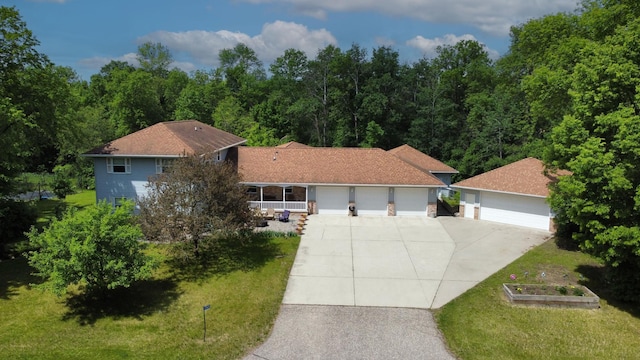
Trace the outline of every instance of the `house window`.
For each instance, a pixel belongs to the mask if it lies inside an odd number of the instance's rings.
[[[114,207],[117,207],[115,208],[122,206],[124,202],[128,200],[126,197],[118,197],[113,199],[114,203]]]
[[[247,188],[247,193],[252,194],[254,194],[258,192],[258,188],[254,186],[251,186]]]
[[[163,159],[157,158],[156,161],[156,174],[160,174],[168,172],[169,168],[172,164],[173,163],[173,159]]]
[[[222,155],[220,151],[219,151],[217,152],[216,153],[216,161],[218,162],[222,161]]]
[[[114,173],[131,174],[131,158],[107,158],[107,173]]]
[[[293,188],[289,187],[290,188],[285,188],[285,194],[292,194],[293,192]]]

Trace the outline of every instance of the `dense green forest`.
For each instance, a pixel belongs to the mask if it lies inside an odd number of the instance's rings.
[[[550,200],[563,231],[615,269],[626,269],[636,275],[632,280],[640,284],[640,120],[640,3],[635,0],[583,0],[574,13],[559,13],[532,20],[512,28],[509,51],[496,61],[490,59],[484,46],[471,40],[439,48],[435,57],[402,64],[399,53],[389,46],[367,49],[355,44],[346,50],[331,46],[319,50],[313,59],[294,49],[287,50],[266,69],[253,50],[243,44],[219,52],[220,67],[188,73],[170,67],[173,58],[168,48],[159,43],[146,43],[137,48],[139,67],[113,60],[87,81],[81,81],[71,68],[57,66],[36,50],[38,43],[15,8],[0,7],[0,148],[0,195],[10,194],[14,178],[22,171],[53,170],[81,178],[91,177],[91,169],[79,155],[93,147],[161,121],[193,118],[247,138],[249,145],[273,145],[293,140],[315,146],[350,146],[392,148],[406,143],[458,169],[463,179],[528,156],[542,158],[550,168],[565,168],[574,174],[558,184]]]

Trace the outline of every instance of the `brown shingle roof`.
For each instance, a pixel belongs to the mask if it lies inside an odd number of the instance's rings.
[[[546,197],[549,195],[548,185],[556,180],[558,175],[567,175],[571,173],[564,171],[560,171],[556,174],[544,174],[544,166],[541,160],[533,158],[527,158],[462,181],[451,185],[452,187],[473,189],[522,194],[535,196]]]
[[[183,154],[199,154],[209,151],[223,149],[246,142],[245,139],[205,124],[195,120],[187,120],[183,121],[176,121],[162,122],[117,139],[84,154],[89,156],[94,155],[102,156],[106,155],[119,156],[179,156]]]
[[[277,146],[275,147],[282,148],[311,148],[311,146],[300,143],[294,141],[290,141],[290,142],[285,143]]]
[[[413,186],[417,185],[438,187],[444,185],[441,181],[432,175],[419,170],[381,149],[345,148],[313,148],[239,147],[234,155],[239,171],[245,183],[321,184],[333,184],[404,185]]]
[[[388,152],[408,163],[424,171],[434,173],[458,173],[457,170],[430,156],[425,154],[414,148],[406,144],[390,150]]]

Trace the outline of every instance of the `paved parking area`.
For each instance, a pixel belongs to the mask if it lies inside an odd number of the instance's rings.
[[[420,308],[439,308],[516,259],[529,249],[543,242],[549,236],[547,232],[481,221],[448,217],[430,218],[408,217],[384,217],[366,216],[356,217],[315,215],[309,216],[290,276],[282,304],[309,305],[331,305]]]

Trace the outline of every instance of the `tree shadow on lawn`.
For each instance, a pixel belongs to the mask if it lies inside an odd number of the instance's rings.
[[[222,275],[237,271],[250,271],[261,267],[269,261],[279,256],[281,252],[278,245],[272,241],[278,235],[265,232],[256,232],[246,237],[240,236],[231,236],[215,239],[203,252],[196,261],[183,261],[174,257],[168,261],[170,266],[174,271],[176,279],[187,281],[195,281],[202,280],[214,275]]]
[[[17,288],[23,286],[27,286],[31,284],[39,284],[43,281],[41,278],[31,275],[33,268],[30,267],[26,258],[21,256],[11,260],[3,260],[0,264],[0,299],[8,300],[12,297],[17,295]]]
[[[607,279],[607,272],[606,267],[599,265],[579,265],[576,269],[576,271],[584,276],[584,279],[579,280],[579,283],[587,287],[602,299],[607,301],[608,304],[637,318],[640,318],[640,305],[636,303],[625,302],[620,300],[615,297],[611,290],[611,286]]]
[[[139,281],[133,284],[128,288],[118,288],[107,291],[101,294],[82,293],[69,296],[66,300],[67,311],[62,318],[66,321],[74,319],[81,325],[93,325],[98,320],[104,318],[118,319],[123,318],[134,318],[142,321],[142,316],[148,316],[158,312],[165,311],[181,294],[175,281],[171,279],[162,279],[158,280],[151,280]]]

